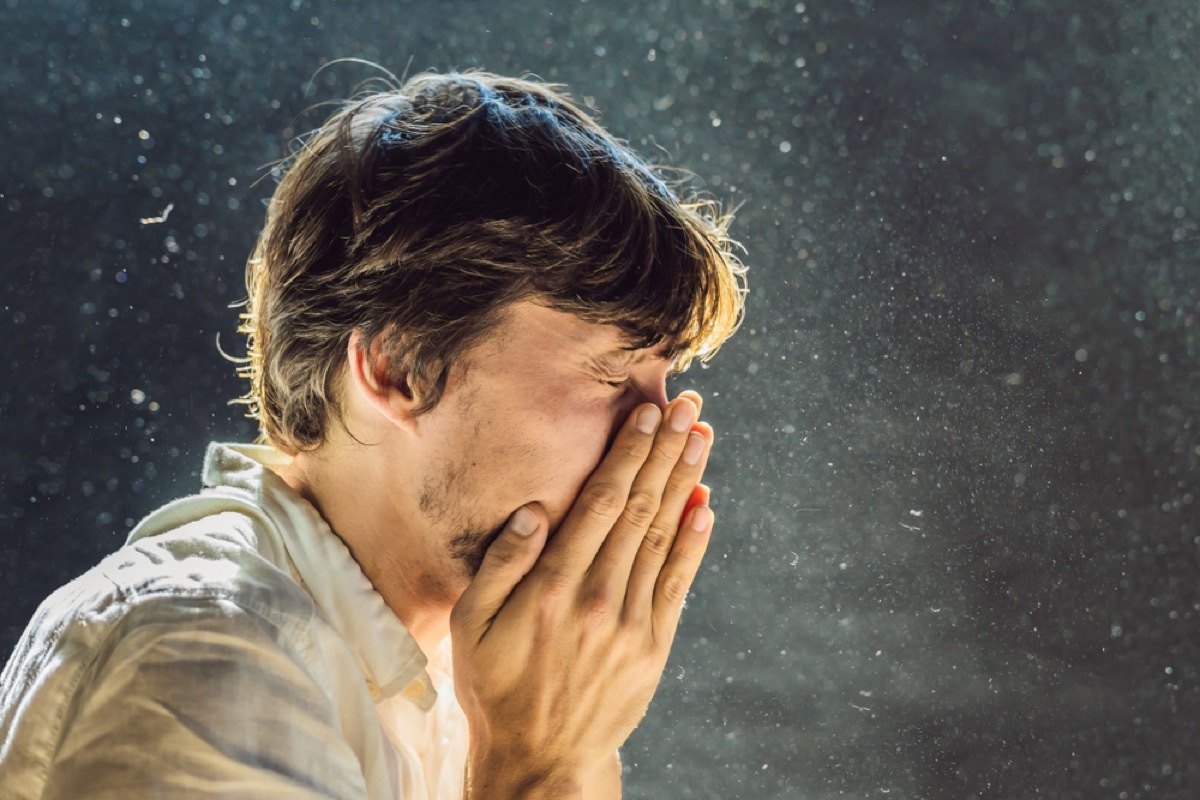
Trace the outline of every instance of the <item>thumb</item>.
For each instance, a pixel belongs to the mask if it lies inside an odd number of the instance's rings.
[[[545,542],[546,528],[544,513],[537,504],[531,503],[520,508],[512,515],[498,537],[490,545],[475,576],[455,605],[451,617],[451,629],[467,635],[472,644],[481,639],[515,588],[535,564]]]

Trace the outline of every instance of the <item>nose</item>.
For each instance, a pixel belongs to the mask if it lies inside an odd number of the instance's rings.
[[[632,404],[631,409],[641,403],[649,402],[654,404],[664,410],[669,402],[669,398],[667,392],[666,380],[664,378],[648,386],[644,387],[637,393],[640,397]]]
[[[617,406],[613,417],[609,434],[606,442],[605,453],[609,452],[617,434],[635,408],[645,403],[652,403],[664,411],[669,402],[665,376],[652,383],[635,383],[625,395]]]
[[[624,403],[623,413],[626,418],[636,407],[644,403],[652,403],[664,411],[670,400],[667,390],[668,369],[664,368],[660,370],[656,370],[648,375],[642,375],[640,380],[632,381]]]

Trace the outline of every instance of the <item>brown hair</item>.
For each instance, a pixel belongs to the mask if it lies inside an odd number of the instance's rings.
[[[394,368],[408,370],[424,414],[439,402],[452,367],[489,334],[513,301],[533,299],[588,321],[619,326],[632,350],[667,341],[678,372],[698,357],[706,361],[737,328],[744,307],[744,271],[727,236],[728,217],[710,200],[680,200],[658,173],[600,127],[557,86],[477,72],[417,75],[399,88],[354,98],[302,142],[269,204],[265,226],[247,266],[248,303],[240,331],[249,336],[248,359],[239,370],[252,384],[243,401],[260,421],[261,438],[292,454],[322,445],[330,418],[341,419],[337,385],[350,335],[358,330],[368,345],[378,339]]]

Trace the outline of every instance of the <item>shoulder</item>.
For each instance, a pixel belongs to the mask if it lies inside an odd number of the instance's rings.
[[[219,624],[257,637],[268,636],[282,646],[290,646],[305,635],[315,613],[312,598],[289,572],[265,558],[255,548],[255,524],[242,514],[227,512],[208,516],[174,529],[127,544],[82,575],[55,591],[40,605],[17,646],[6,672],[20,668],[33,672],[51,669],[79,670],[102,656],[114,643],[144,629],[186,630]]]
[[[41,604],[5,667],[0,684],[0,771],[44,781],[53,753],[64,753],[68,732],[84,751],[94,742],[129,736],[133,725],[161,737],[185,735],[172,727],[173,714],[214,731],[228,720],[267,716],[321,730],[336,716],[329,703],[329,675],[322,656],[321,633],[313,630],[313,602],[290,575],[258,554],[252,546],[253,524],[236,514],[215,516],[127,545],[78,578],[56,591]]]
[[[287,625],[287,617],[260,613],[223,589],[198,580],[183,592],[159,588],[113,603],[121,611],[98,625],[81,608],[59,638],[45,643],[46,658],[40,668],[27,661],[17,682],[28,689],[12,703],[0,703],[0,713],[10,715],[9,760],[15,772],[45,786],[45,797],[159,795],[199,781],[214,787],[256,786],[267,796],[365,797],[360,755],[343,734],[343,720],[318,639],[314,641],[311,630]]]
[[[95,577],[103,581],[103,590],[109,586],[115,600],[130,609],[166,601],[206,600],[227,602],[280,623],[306,623],[315,612],[312,598],[300,583],[286,558],[270,558],[260,548],[260,524],[236,510],[209,515],[167,531],[135,540],[101,562],[95,569]]]

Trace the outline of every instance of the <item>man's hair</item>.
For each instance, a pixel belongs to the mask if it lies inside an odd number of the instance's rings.
[[[247,267],[248,302],[240,331],[249,336],[248,358],[240,371],[251,383],[244,401],[260,422],[261,438],[289,453],[318,448],[325,440],[331,419],[342,421],[338,384],[350,336],[358,330],[366,347],[378,344],[396,375],[407,372],[423,414],[438,404],[452,368],[462,368],[465,355],[490,334],[513,302],[530,299],[590,322],[618,325],[632,350],[665,342],[679,372],[698,357],[706,361],[737,328],[744,308],[744,270],[727,235],[728,218],[711,199],[680,199],[655,170],[600,127],[556,85],[473,72],[417,75],[400,88],[353,98],[301,142],[269,205],[265,225]]]

